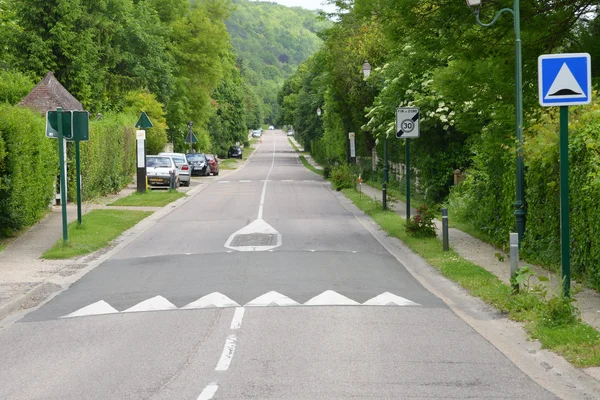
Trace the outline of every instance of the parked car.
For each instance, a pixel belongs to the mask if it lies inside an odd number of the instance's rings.
[[[238,158],[242,159],[243,150],[242,150],[241,146],[237,145],[233,145],[232,147],[231,145],[228,151],[228,157],[231,158]]]
[[[179,170],[179,173],[181,184],[185,186],[190,186],[191,178],[191,168],[185,154],[181,153],[171,153],[161,152],[158,156],[168,156],[172,158],[176,165]]]
[[[175,186],[180,187],[180,176],[179,171],[173,159],[168,156],[150,155],[146,157],[146,164],[148,183],[151,186],[169,186],[170,184],[171,173],[174,173],[176,181]]]
[[[192,166],[192,175],[197,175],[206,176],[210,174],[211,170],[207,159],[204,153],[189,153],[185,155]]]
[[[210,172],[215,176],[219,175],[219,160],[216,155],[210,154],[206,154],[206,158],[210,167]]]
[[[255,138],[260,138],[262,134],[263,133],[259,130],[256,130],[252,131],[252,137]]]
[[[293,129],[289,129],[287,133],[287,136],[294,136],[294,131]]]
[[[270,127],[269,125],[269,130],[274,130],[275,129],[273,125],[271,125]]]

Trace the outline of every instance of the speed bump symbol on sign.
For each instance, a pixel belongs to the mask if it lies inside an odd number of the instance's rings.
[[[420,114],[418,108],[410,107],[399,107],[396,111],[396,138],[418,138],[420,133],[419,130],[419,120]]]

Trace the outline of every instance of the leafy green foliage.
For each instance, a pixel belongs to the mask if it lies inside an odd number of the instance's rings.
[[[97,197],[111,193],[116,193],[130,182],[135,171],[136,153],[135,130],[134,126],[138,116],[134,114],[106,114],[102,120],[90,122],[90,130],[89,141],[80,143],[82,179],[82,196],[84,200]],[[75,160],[74,143],[68,143],[69,169],[68,194],[71,199],[75,199],[76,191]]]
[[[146,154],[157,154],[163,150],[167,141],[167,137],[166,130],[167,126],[162,104],[158,102],[155,95],[147,91],[135,91],[127,94],[124,99],[124,112],[130,115],[140,115],[145,111],[152,123],[153,127],[146,130]]]
[[[21,73],[12,71],[0,71],[0,103],[7,103],[13,105],[15,105],[28,94],[35,85],[30,78]]]
[[[352,169],[346,164],[342,164],[331,169],[330,179],[333,184],[334,188],[339,191],[343,189],[351,188],[355,187],[357,181],[357,177]]]
[[[7,236],[20,229],[31,225],[44,215],[54,195],[53,187],[58,171],[58,155],[57,141],[45,138],[45,119],[27,109],[5,105],[0,105],[0,236]]]
[[[417,214],[406,221],[405,225],[407,234],[414,237],[436,237],[436,230],[434,220],[434,215],[426,204],[421,204],[417,210]]]

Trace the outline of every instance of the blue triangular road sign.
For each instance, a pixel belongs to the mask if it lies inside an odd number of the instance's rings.
[[[543,55],[539,57],[538,62],[539,84],[539,101],[542,106],[563,106],[585,104],[591,103],[591,60],[589,54],[585,53],[577,53],[575,54],[563,54]]]

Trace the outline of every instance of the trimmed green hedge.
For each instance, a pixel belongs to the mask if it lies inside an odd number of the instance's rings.
[[[45,137],[45,119],[38,114],[24,108],[5,105],[0,105],[0,236],[8,236],[18,230],[36,223],[43,216],[54,196],[54,184],[58,169],[58,150],[57,141]]]
[[[80,143],[82,176],[82,185],[83,189],[82,196],[84,200],[97,197],[111,193],[115,193],[131,182],[136,166],[136,147],[135,130],[136,116],[132,114],[107,114],[100,121],[90,121],[90,130],[89,141]],[[68,193],[69,199],[74,200],[76,196],[76,188],[75,147],[74,143],[68,143],[69,162],[68,166],[69,172]]]

